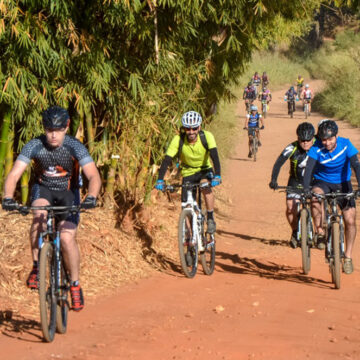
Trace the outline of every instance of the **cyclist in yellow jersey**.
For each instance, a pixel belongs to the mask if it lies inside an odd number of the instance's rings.
[[[181,134],[174,137],[171,142],[166,152],[166,155],[160,167],[159,172],[158,179],[155,186],[157,190],[163,191],[165,186],[164,182],[164,178],[167,168],[171,164],[174,157],[178,155],[180,161],[181,171],[183,178],[183,183],[198,183],[204,179],[210,182],[212,187],[220,185],[221,181],[221,170],[219,157],[214,136],[210,132],[201,130],[202,118],[200,114],[194,111],[189,111],[184,114],[182,118],[182,125]],[[214,220],[214,195],[210,187],[203,190],[207,212],[207,229],[208,233],[215,233],[216,229],[216,224]],[[187,193],[183,189],[181,197],[182,202],[186,202]],[[210,160],[211,159],[215,170],[213,170]]]
[[[300,96],[302,89],[304,85],[304,80],[302,76],[300,75],[299,74],[296,80],[297,84],[297,92],[298,96]]]

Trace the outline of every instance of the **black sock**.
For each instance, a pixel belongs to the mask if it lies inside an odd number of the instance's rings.
[[[38,268],[38,261],[33,261],[33,268]]]
[[[209,220],[210,219],[214,220],[213,213],[214,215],[214,211],[207,211],[207,219]]]

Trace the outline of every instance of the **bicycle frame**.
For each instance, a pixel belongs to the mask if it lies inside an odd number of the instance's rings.
[[[191,242],[193,244],[197,243],[198,245],[199,251],[204,251],[205,249],[202,239],[202,233],[203,229],[204,217],[201,211],[201,193],[200,189],[208,187],[206,182],[203,186],[199,185],[198,198],[198,202],[194,199],[192,190],[193,186],[191,188],[187,188],[187,201],[181,204],[182,208],[191,211],[192,215],[192,222],[193,220],[192,226],[193,232]]]

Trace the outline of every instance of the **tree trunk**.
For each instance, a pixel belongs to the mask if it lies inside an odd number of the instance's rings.
[[[94,149],[94,131],[93,127],[91,110],[89,110],[89,111],[85,113],[86,130],[87,134],[87,143],[90,154],[92,154]]]
[[[29,190],[30,170],[31,172],[30,167],[28,167],[23,174],[21,178],[21,198],[22,204],[26,204],[28,200]]]
[[[10,110],[5,113],[1,132],[0,145],[0,178],[1,184],[3,183],[4,175],[4,168],[6,152],[8,144],[9,138],[9,132],[12,114],[11,110]]]
[[[116,173],[117,169],[117,165],[119,157],[118,155],[113,155],[111,159],[110,167],[109,167],[106,184],[104,200],[104,205],[109,208],[114,201],[114,193]]]

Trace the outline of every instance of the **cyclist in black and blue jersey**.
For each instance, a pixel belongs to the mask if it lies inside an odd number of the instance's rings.
[[[94,162],[85,146],[75,138],[66,134],[69,128],[70,118],[67,110],[55,105],[44,111],[42,117],[45,134],[30,141],[25,145],[5,181],[2,208],[7,211],[11,211],[17,209],[17,202],[13,199],[17,183],[29,164],[33,159],[36,181],[31,190],[31,206],[68,206],[80,204],[79,181],[80,181],[79,166],[89,181],[88,195],[81,204],[82,208],[90,209],[96,207],[96,199],[101,187],[101,179]],[[71,282],[70,290],[72,299],[72,309],[79,312],[84,306],[83,294],[79,283],[80,263],[79,249],[75,239],[79,216],[65,214],[59,216],[59,224],[62,250],[67,270],[70,274]],[[27,286],[32,289],[38,289],[38,234],[46,229],[46,211],[36,210],[34,214],[30,234],[33,262],[33,268],[27,280]]]
[[[262,117],[262,115],[258,113],[258,109],[257,106],[253,105],[250,108],[250,114],[247,114],[246,117],[244,128],[248,130],[249,142],[249,152],[248,157],[251,158],[252,156],[251,145],[252,147],[252,138],[253,130],[250,128],[257,128],[264,129],[264,125]],[[258,139],[258,146],[261,146],[259,130],[256,130],[256,136]]]
[[[320,121],[318,129],[317,139],[315,143],[308,153],[309,158],[307,164],[304,176],[304,189],[310,193],[310,184],[312,187],[312,192],[320,194],[339,191],[343,193],[348,193],[352,192],[351,175],[351,167],[354,169],[358,185],[360,188],[360,164],[357,155],[358,151],[354,146],[349,139],[337,136],[338,127],[335,121],[330,120]],[[342,199],[339,203],[343,216],[345,224],[345,241],[346,245],[343,269],[346,274],[351,274],[353,271],[352,252],[354,243],[356,236],[356,218],[355,201],[352,197],[350,200]],[[312,206],[312,213],[314,220],[315,229],[317,234],[318,242],[324,242],[324,231],[322,225],[322,208],[320,203],[315,199],[313,199]]]
[[[315,141],[314,134],[315,136],[315,130],[312,124],[307,122],[303,122],[297,127],[296,132],[298,139],[287,146],[285,148],[277,159],[273,167],[271,178],[269,185],[270,188],[275,190],[278,186],[277,179],[281,168],[289,158],[290,161],[290,174],[287,186],[295,188],[303,185],[303,179],[308,157],[307,153]],[[297,240],[297,204],[300,198],[299,194],[294,192],[288,191],[286,197],[286,216],[292,230],[290,241],[290,245],[292,248],[296,248],[300,245]]]

